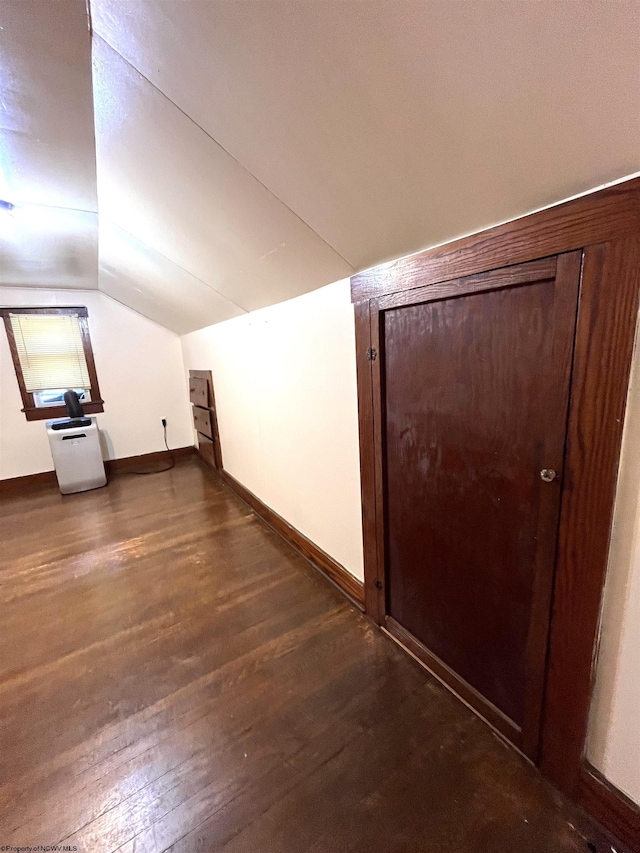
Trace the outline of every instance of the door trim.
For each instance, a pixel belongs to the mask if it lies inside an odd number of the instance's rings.
[[[565,478],[560,515],[557,559],[542,723],[540,768],[545,776],[568,795],[579,800],[602,590],[605,576],[628,383],[637,318],[640,283],[640,179],[636,178],[431,250],[355,275],[351,280],[352,300],[355,304],[365,572],[366,611],[379,625],[385,624],[384,589],[376,588],[383,580],[380,564],[385,530],[380,524],[384,498],[381,463],[382,421],[374,403],[381,393],[380,359],[368,360],[367,353],[378,338],[377,299],[401,299],[409,291],[581,249],[583,256],[568,419]]]
[[[566,477],[566,446],[573,359],[577,326],[577,310],[583,252],[579,250],[558,255],[554,283],[558,309],[555,313],[557,324],[554,329],[552,359],[557,371],[558,399],[563,399],[563,409],[551,413],[553,424],[545,439],[544,458],[550,460],[553,468],[553,448],[562,444],[563,451],[558,464],[560,500],[553,511],[548,501],[543,501],[542,514],[539,518],[539,535],[546,524],[554,530],[553,540],[548,542],[548,551],[544,555],[539,548],[536,554],[537,568],[546,561],[555,567],[551,576],[536,570],[536,582],[534,587],[527,654],[527,680],[531,687],[526,694],[523,727],[523,750],[534,762],[538,760],[541,741],[547,658],[549,643],[550,619],[558,545],[559,522]]]
[[[414,304],[441,300],[501,289],[514,285],[518,286],[530,283],[538,283],[556,278],[557,256],[552,257],[484,272],[451,280],[375,298],[369,302],[374,310],[381,311],[407,306]]]
[[[369,301],[372,346],[378,354],[372,367],[374,429],[380,439],[375,446],[375,476],[379,486],[380,499],[376,503],[376,529],[383,532],[376,542],[378,610],[389,633],[409,648],[436,675],[533,761],[537,760],[540,747],[540,727],[543,701],[553,578],[553,572],[540,572],[540,563],[547,567],[554,567],[557,547],[557,530],[564,479],[564,451],[567,422],[571,369],[577,319],[577,305],[582,253],[578,250],[538,261],[516,265]],[[558,369],[552,378],[560,408],[548,414],[549,432],[541,459],[548,459],[560,475],[551,492],[547,487],[542,490],[537,523],[553,531],[553,535],[540,537],[547,546],[543,554],[537,546],[535,560],[535,583],[533,588],[526,654],[526,682],[524,716],[521,727],[502,712],[392,617],[388,604],[389,580],[387,568],[386,470],[385,437],[386,412],[384,319],[387,311],[426,303],[479,296],[493,291],[552,283],[554,288],[553,326],[551,330],[552,358]]]
[[[440,681],[446,686],[512,744],[522,750],[522,730],[498,708],[490,702],[433,653],[421,642],[392,617],[387,615],[384,622],[384,628],[400,645],[404,647],[416,658]]]

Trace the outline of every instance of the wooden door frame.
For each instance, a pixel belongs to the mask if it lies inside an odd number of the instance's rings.
[[[542,727],[540,769],[562,792],[589,805],[580,792],[587,767],[584,756],[602,592],[606,570],[627,391],[637,319],[640,284],[640,178],[635,178],[450,243],[356,274],[350,281],[355,312],[366,610],[373,620],[383,625],[385,614],[383,566],[384,531],[379,524],[384,497],[381,457],[382,428],[372,367],[378,319],[376,301],[383,297],[581,249],[582,265],[569,406],[565,476],[562,498]],[[622,840],[640,843],[640,838]]]
[[[553,362],[557,370],[558,388],[565,386],[558,399],[564,402],[557,412],[546,414],[548,425],[554,420],[552,446],[564,448],[567,416],[570,378],[574,343],[582,251],[575,251],[379,297],[369,300],[371,343],[377,355],[370,363],[372,369],[374,424],[380,438],[374,446],[376,475],[385,489],[386,479],[384,444],[386,440],[385,371],[386,357],[383,313],[387,311],[446,300],[484,295],[510,288],[523,288],[531,285],[552,284],[554,292],[554,319],[551,332],[554,342]],[[533,761],[537,760],[540,742],[541,707],[546,673],[545,666],[553,577],[537,571],[541,552],[536,548],[535,581],[533,585],[525,667],[526,673],[525,707],[521,725],[517,724],[440,659],[392,616],[387,601],[390,579],[386,564],[388,548],[385,508],[380,501],[376,507],[376,529],[384,531],[378,543],[378,612],[384,614],[381,623],[390,634],[411,652],[498,731]],[[553,494],[558,501],[563,490],[555,491],[564,482],[564,467],[561,457],[552,464],[562,473],[553,492],[544,487],[540,507],[547,506],[546,501]],[[543,560],[545,567],[554,566],[556,537],[553,533]],[[559,506],[547,521],[549,528],[557,529]],[[556,337],[558,330],[557,321],[563,326],[560,340]]]

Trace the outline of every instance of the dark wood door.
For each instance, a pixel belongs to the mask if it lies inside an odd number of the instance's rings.
[[[377,324],[381,356],[379,369],[385,497],[387,625],[439,675],[532,758],[536,757],[548,637],[579,277],[580,252],[466,278],[379,301]]]

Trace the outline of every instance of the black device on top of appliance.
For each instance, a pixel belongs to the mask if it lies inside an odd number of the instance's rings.
[[[69,429],[77,427],[88,426],[91,424],[91,419],[84,417],[84,411],[78,395],[74,390],[69,390],[64,393],[64,401],[70,418],[51,423],[51,429],[56,430],[60,430]]]
[[[84,411],[79,396],[75,390],[67,390],[64,394],[64,400],[67,411],[70,418],[84,418]]]
[[[51,429],[56,431],[61,430],[70,429],[78,427],[88,426],[92,423],[90,418],[76,418],[74,419],[68,419],[51,422]]]

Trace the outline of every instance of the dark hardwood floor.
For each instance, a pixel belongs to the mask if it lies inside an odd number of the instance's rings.
[[[50,487],[0,503],[1,570],[0,727],[0,845],[67,845],[79,851],[145,853],[225,850],[229,853],[455,852],[552,853],[611,849],[587,818],[558,794],[524,761],[341,596],[194,459],[184,459],[171,471],[149,477],[122,474],[102,490],[63,498]]]

